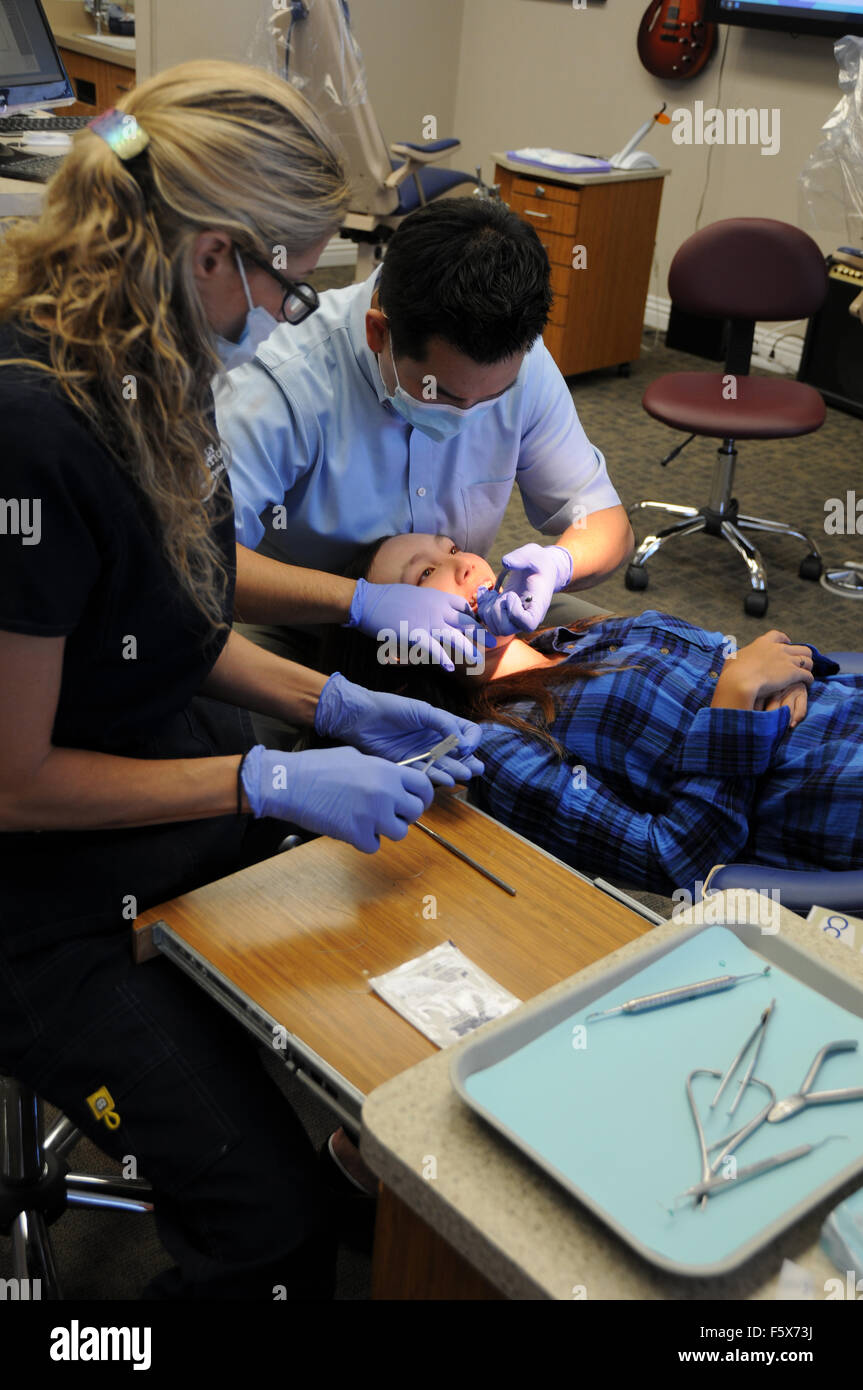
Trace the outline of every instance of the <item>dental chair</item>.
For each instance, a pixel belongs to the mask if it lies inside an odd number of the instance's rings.
[[[339,235],[357,243],[356,282],[366,279],[382,256],[384,246],[403,217],[423,205],[445,195],[460,185],[472,184],[487,195],[493,195],[478,175],[432,167],[461,147],[457,138],[392,144],[388,150],[368,96],[363,58],[352,32],[347,0],[295,0],[268,21],[273,33],[279,70],[309,99],[343,147],[351,180],[351,204]]]

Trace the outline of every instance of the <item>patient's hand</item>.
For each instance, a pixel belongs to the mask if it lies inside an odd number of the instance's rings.
[[[808,705],[808,694],[806,685],[801,682],[795,682],[784,689],[756,702],[756,709],[760,708],[766,711],[777,709],[784,705],[788,706],[791,712],[789,728],[794,728],[806,716]]]
[[[813,680],[812,670],[813,662],[811,651],[808,647],[793,645],[784,633],[773,629],[740,649],[724,663],[714,693],[711,707],[754,709],[762,706],[757,703],[782,694],[792,685],[801,684],[808,686]]]

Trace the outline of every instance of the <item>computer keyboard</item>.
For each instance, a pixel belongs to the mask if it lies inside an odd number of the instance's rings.
[[[6,178],[45,183],[56,173],[64,156],[31,155],[29,154],[15,160],[0,158],[0,179]]]
[[[91,118],[87,116],[56,116],[42,117],[11,114],[5,117],[0,117],[0,135],[34,131],[73,131],[81,129],[86,126]]]

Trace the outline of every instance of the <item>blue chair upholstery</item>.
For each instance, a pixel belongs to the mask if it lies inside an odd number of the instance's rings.
[[[826,870],[786,870],[750,864],[737,863],[721,866],[712,872],[705,885],[709,893],[729,889],[749,889],[761,891],[778,891],[780,904],[795,912],[805,914],[814,905],[856,915],[863,915],[863,867],[844,871]],[[840,673],[863,674],[863,653],[834,651],[827,655],[840,666]]]
[[[445,194],[458,185],[467,183],[476,185],[476,176],[460,171],[437,168],[430,166],[419,169],[416,174],[422,186],[423,196],[427,203]],[[420,197],[415,178],[409,178],[398,186],[399,202],[395,215],[400,216],[408,214],[420,206]],[[443,147],[452,144],[458,144],[458,141],[440,141],[425,147],[433,150],[438,145]],[[402,161],[392,160],[393,170],[401,166]]]

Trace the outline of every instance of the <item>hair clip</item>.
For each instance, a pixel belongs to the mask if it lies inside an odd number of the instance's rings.
[[[140,126],[134,116],[115,108],[110,108],[88,123],[88,127],[101,137],[124,162],[129,160],[141,152],[149,142],[149,136]]]

